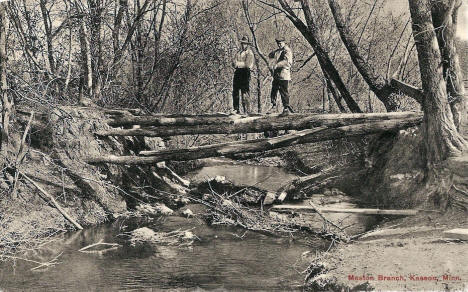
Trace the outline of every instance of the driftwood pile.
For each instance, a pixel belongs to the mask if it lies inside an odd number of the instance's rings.
[[[320,213],[324,223],[321,229],[313,226],[308,222],[300,217],[296,217],[269,211],[265,209],[263,205],[257,206],[253,206],[238,196],[240,192],[230,192],[224,188],[220,189],[224,192],[218,192],[219,188],[215,186],[220,182],[212,181],[209,185],[214,185],[210,189],[209,193],[206,193],[199,198],[191,198],[192,201],[203,204],[209,208],[205,215],[209,223],[213,225],[231,225],[241,227],[245,229],[269,234],[280,235],[285,234],[289,235],[293,233],[304,231],[309,234],[313,234],[322,238],[339,242],[348,242],[350,239],[343,230],[328,220]]]

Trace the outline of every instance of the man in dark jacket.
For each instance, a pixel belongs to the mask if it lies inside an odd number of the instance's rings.
[[[239,101],[239,90],[242,95],[242,105],[244,113],[250,113],[250,96],[249,91],[250,75],[250,71],[253,66],[254,60],[254,56],[252,51],[248,46],[250,43],[248,37],[244,36],[240,41],[241,45],[241,50],[237,52],[232,63],[232,64],[235,69],[233,80],[233,90],[232,94],[233,98],[233,107],[234,109],[233,114],[240,114]]]
[[[272,109],[276,107],[277,94],[279,90],[281,96],[283,107],[283,114],[288,114],[293,112],[289,104],[289,92],[288,90],[289,82],[291,79],[291,68],[293,56],[292,51],[286,44],[284,38],[280,37],[275,39],[279,49],[273,51],[269,54],[269,58],[273,59],[274,63],[273,68],[274,73],[272,85],[271,96]]]

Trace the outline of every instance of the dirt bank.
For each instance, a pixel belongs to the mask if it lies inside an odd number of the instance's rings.
[[[34,119],[26,140],[24,160],[4,172],[0,182],[0,256],[14,253],[25,248],[30,249],[46,242],[51,236],[77,227],[68,220],[48,198],[46,193],[53,197],[66,213],[83,227],[99,224],[119,216],[140,202],[163,202],[174,208],[186,202],[181,196],[186,190],[164,167],[131,167],[108,165],[90,165],[83,162],[85,157],[92,155],[103,155],[108,154],[121,155],[135,153],[141,150],[156,149],[164,146],[160,138],[145,139],[129,138],[102,138],[94,135],[94,131],[108,127],[105,122],[114,112],[100,108],[64,107],[35,109]],[[12,123],[14,141],[20,141],[29,119],[31,111],[19,109]],[[18,142],[8,151],[13,158],[17,157],[20,146]],[[117,114],[130,114],[130,112],[121,111]]]
[[[308,280],[308,286],[312,291],[325,290],[341,291],[343,289],[390,291],[466,291],[468,287],[468,266],[465,261],[468,256],[468,247],[467,242],[455,241],[444,238],[443,231],[449,229],[468,226],[467,214],[461,213],[448,213],[442,216],[423,216],[399,219],[388,222],[351,244],[338,246],[320,257],[312,260],[318,268]]]

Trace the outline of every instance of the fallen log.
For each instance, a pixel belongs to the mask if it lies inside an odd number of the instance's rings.
[[[72,218],[58,203],[53,196],[48,193],[42,188],[33,180],[23,173],[21,173],[22,176],[40,191],[40,192],[44,195],[40,197],[45,197],[45,200],[59,211],[63,216],[64,217],[78,229],[81,230],[84,228]]]
[[[330,169],[322,172],[298,178],[281,187],[280,190],[287,193],[288,198],[293,199],[303,199],[314,193],[318,192],[325,188],[329,186],[335,186],[342,176],[342,169]]]
[[[168,161],[170,160],[181,161],[212,157],[224,156],[241,153],[250,152],[261,152],[272,149],[307,143],[337,139],[347,137],[364,135],[377,133],[385,131],[391,131],[416,125],[421,122],[421,118],[418,117],[401,120],[393,120],[353,125],[334,128],[326,128],[322,127],[314,129],[305,130],[291,134],[273,138],[252,140],[218,144],[189,148],[158,151],[143,151],[138,154],[141,156],[126,156],[104,155],[93,157],[84,158],[87,163],[108,163],[133,165],[142,164],[153,164],[162,161]]]
[[[402,120],[406,119],[411,120],[417,118],[422,120],[422,114],[413,112],[399,112],[395,113],[348,114],[320,114],[316,115],[306,114],[292,114],[284,116],[277,115],[223,116],[216,115],[198,116],[168,117],[163,116],[137,117],[123,117],[107,123],[111,125],[127,126],[131,125],[152,126],[152,127],[129,129],[111,129],[98,131],[94,134],[101,136],[135,136],[162,137],[182,135],[213,134],[253,133],[260,132],[278,130],[301,130],[324,126],[329,127],[338,127],[356,124],[373,123],[381,121],[396,120]]]
[[[246,116],[222,114],[208,114],[203,115],[173,115],[129,116],[115,116],[108,120],[107,125],[115,127],[138,125],[143,126],[158,126],[177,125],[182,126],[205,125],[220,123],[232,123],[236,120],[244,119]],[[250,117],[262,117],[262,115],[256,115],[254,114]]]
[[[393,215],[412,216],[423,213],[435,213],[440,212],[435,210],[420,210],[416,209],[398,210],[371,209],[367,209],[355,208],[352,209],[348,208],[325,208],[327,207],[317,209],[317,207],[313,206],[287,205],[278,205],[271,207],[271,210],[297,211],[310,212],[316,213],[318,209],[322,213],[350,213],[368,215]]]
[[[468,229],[457,228],[459,229],[454,229],[445,231],[444,230],[443,235],[448,238],[452,238],[462,240],[468,240]]]

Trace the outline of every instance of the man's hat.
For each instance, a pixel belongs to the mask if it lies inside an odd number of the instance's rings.
[[[240,43],[251,44],[249,40],[248,36],[244,35],[240,41]]]
[[[285,42],[285,38],[281,36],[280,37],[276,37],[275,39],[277,43],[281,42]]]

